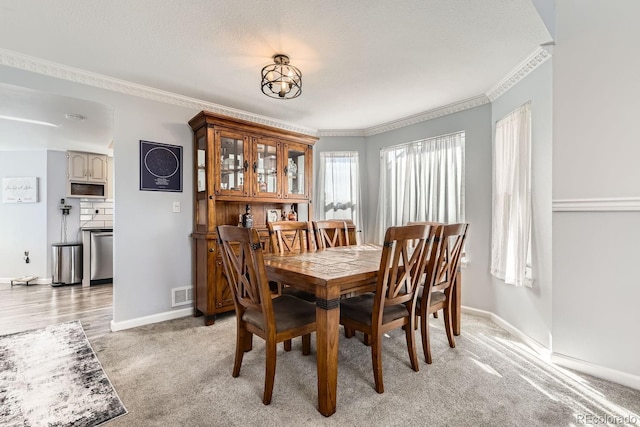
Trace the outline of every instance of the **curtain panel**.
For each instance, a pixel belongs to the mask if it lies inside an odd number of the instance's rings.
[[[531,114],[530,103],[526,103],[496,122],[494,155],[492,234],[491,261],[491,274],[515,286],[532,286],[531,256],[531,218],[532,214],[531,195]]]
[[[378,204],[374,241],[382,243],[386,229],[391,226],[403,225],[411,221],[432,221],[450,223],[464,222],[464,155],[465,133],[459,132],[392,147],[384,148],[380,150],[380,180]]]
[[[314,214],[316,219],[351,219],[356,226],[357,234],[360,241],[365,241],[362,230],[361,191],[359,177],[359,161],[357,152],[321,152],[317,186],[318,199],[315,208]]]

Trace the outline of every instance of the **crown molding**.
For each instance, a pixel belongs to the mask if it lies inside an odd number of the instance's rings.
[[[640,197],[630,197],[628,198],[608,198],[586,199],[557,199],[552,201],[552,212],[610,212],[633,211],[640,211]]]
[[[284,122],[271,118],[181,95],[99,74],[11,51],[0,48],[0,65],[6,66],[86,85],[147,99],[197,110],[204,110],[236,118],[277,128],[313,136],[317,136],[317,130],[299,126]]]
[[[491,102],[495,101],[499,97],[525,77],[545,62],[551,58],[552,47],[540,46],[522,62],[517,66],[505,77],[485,93],[486,95]]]
[[[336,130],[330,129],[324,130],[318,130],[318,137],[338,137],[342,136],[351,137],[363,137],[367,136],[365,129],[334,129]]]
[[[433,109],[414,115],[368,128],[364,130],[364,136],[370,136],[390,131],[396,129],[426,121],[436,118],[465,110],[489,103],[490,102],[486,95],[483,94],[478,96],[457,102]]]

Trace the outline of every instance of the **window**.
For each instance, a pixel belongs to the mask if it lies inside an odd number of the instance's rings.
[[[526,103],[512,112],[496,123],[494,155],[493,204],[492,229],[491,274],[515,286],[531,286],[532,282],[531,261],[531,118],[530,103]]]
[[[408,144],[380,149],[380,183],[375,238],[378,243],[382,242],[386,229],[391,226],[403,225],[411,221],[434,221],[448,223],[464,222],[464,154],[465,132],[450,134],[413,142]]]
[[[318,200],[315,206],[315,218],[320,219],[351,219],[360,231],[362,225],[359,174],[358,152],[321,152],[318,179]]]

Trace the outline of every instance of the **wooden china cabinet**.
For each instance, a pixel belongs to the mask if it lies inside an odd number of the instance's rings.
[[[238,225],[246,205],[250,205],[255,227],[261,236],[265,250],[270,250],[267,227],[267,216],[280,212],[284,216],[294,209],[299,220],[311,220],[312,160],[312,150],[316,137],[202,111],[188,122],[194,133],[194,229],[192,234],[193,244],[194,316],[204,316],[205,324],[210,325],[214,323],[216,314],[234,310],[231,292],[224,274],[222,261],[217,244],[216,225]]]

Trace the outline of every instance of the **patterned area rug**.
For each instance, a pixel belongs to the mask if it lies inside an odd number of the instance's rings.
[[[35,330],[0,336],[0,426],[95,426],[127,412],[91,347],[79,321],[73,321]]]

